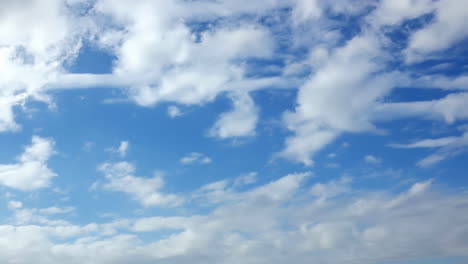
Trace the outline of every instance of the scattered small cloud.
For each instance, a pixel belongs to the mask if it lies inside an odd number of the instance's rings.
[[[94,148],[95,144],[96,143],[91,141],[87,141],[83,143],[83,145],[82,150],[87,152],[92,150]]]
[[[191,152],[193,153],[190,153],[186,156],[181,158],[180,161],[181,163],[185,165],[194,164],[210,164],[212,161],[213,160],[209,157],[201,153],[195,152]]]
[[[124,162],[119,162],[117,163],[105,163],[99,166],[97,170],[104,174],[106,181],[100,185],[96,185],[95,188],[101,186],[105,189],[125,193],[145,207],[154,206],[177,206],[183,203],[182,197],[172,194],[166,194],[160,191],[164,185],[163,175],[157,174],[149,178],[135,176],[135,168],[132,163]]]
[[[167,113],[169,117],[174,118],[181,116],[184,114],[180,109],[179,107],[172,105],[167,108]]]
[[[38,189],[48,187],[52,178],[58,176],[47,165],[49,158],[56,153],[54,149],[55,142],[51,139],[34,136],[30,145],[26,147],[23,153],[17,157],[17,163],[9,164],[0,164],[0,185],[24,191],[29,191]]]
[[[112,147],[107,149],[108,152],[115,153],[119,155],[122,158],[126,157],[128,150],[129,150],[130,144],[128,141],[121,141],[118,147]]]
[[[374,156],[372,155],[367,155],[364,157],[364,161],[369,164],[380,164],[382,161],[382,159]]]

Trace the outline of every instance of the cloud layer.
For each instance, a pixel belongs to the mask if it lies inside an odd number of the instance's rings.
[[[2,0],[0,11],[0,132],[4,140],[13,135],[58,133],[50,136],[34,136],[21,153],[0,163],[0,196],[6,213],[0,225],[0,263],[87,263],[91,264],[148,263],[177,264],[192,263],[261,264],[265,263],[370,264],[434,258],[468,257],[468,194],[465,188],[452,188],[432,177],[428,169],[468,152],[468,77],[466,63],[468,0],[257,0],[30,0],[26,1]],[[63,153],[61,148],[71,150],[74,144],[57,144],[67,140],[68,127],[27,127],[24,115],[34,111],[38,103],[48,107],[39,111],[62,110],[55,105],[65,90],[90,88],[90,97],[106,89],[104,102],[127,103],[133,107],[163,110],[166,123],[149,126],[152,119],[140,127],[111,126],[116,134],[101,136],[112,141],[101,148],[99,130],[79,143],[84,153]],[[369,146],[358,146],[359,150],[352,154],[365,169],[362,175],[345,166],[344,142],[339,148],[341,137],[354,135],[380,135],[380,141],[362,140],[363,145],[378,142],[393,155],[419,150],[409,174],[425,168],[425,180],[408,177],[387,188],[387,178],[400,172],[399,168],[385,168],[392,157]],[[94,211],[93,204],[85,199],[97,199],[102,194],[130,200],[130,208],[120,208],[114,212]],[[95,52],[109,59],[108,68],[98,72],[92,67],[77,68],[86,52]],[[195,142],[172,147],[169,139],[152,150],[154,137],[186,131]],[[434,130],[408,136],[401,127],[412,125],[408,120],[425,124]],[[136,124],[144,114],[125,108]],[[225,142],[256,142],[244,149]],[[370,176],[382,180],[376,186],[365,182]],[[50,162],[56,153],[62,153],[60,165]],[[153,173],[156,161],[168,171]],[[80,176],[73,170],[73,162],[80,162]],[[90,193],[83,193],[80,183],[89,186]],[[124,113],[103,103],[114,114]],[[452,167],[433,171],[443,174]],[[110,121],[120,124],[120,116]],[[180,185],[174,192],[173,181]],[[146,142],[138,141],[143,134]]]
[[[297,263],[373,263],[408,258],[459,256],[466,256],[468,245],[468,217],[462,209],[468,207],[468,195],[463,192],[446,192],[433,185],[430,181],[416,183],[400,193],[392,193],[385,191],[362,192],[352,186],[352,179],[347,177],[327,182],[316,182],[309,188],[301,187],[310,177],[309,173],[287,175],[275,181],[244,191],[237,191],[235,185],[205,187],[199,198],[216,206],[207,213],[188,215],[144,217],[117,220],[110,222],[78,225],[63,221],[47,221],[49,213],[68,213],[70,210],[46,209],[25,209],[12,205],[11,210],[28,211],[30,215],[17,224],[3,224],[0,228],[3,234],[0,240],[0,260],[5,262],[68,263],[152,263],[156,261],[162,263],[285,263],[293,261]],[[150,234],[151,240],[139,238]],[[42,218],[31,217],[40,213]],[[168,235],[157,235],[163,231]]]

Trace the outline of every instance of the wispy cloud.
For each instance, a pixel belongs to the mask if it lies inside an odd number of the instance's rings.
[[[112,147],[107,149],[108,152],[115,153],[119,155],[122,158],[126,157],[128,150],[129,150],[130,144],[128,141],[121,141],[118,147]]]
[[[185,156],[180,159],[180,162],[185,165],[196,164],[208,164],[212,163],[212,159],[209,157],[204,155],[204,154],[196,152],[192,152]]]

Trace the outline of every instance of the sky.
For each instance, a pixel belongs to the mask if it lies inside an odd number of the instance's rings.
[[[286,263],[309,264],[468,264],[468,177],[468,0],[16,0],[0,0],[0,263],[45,263],[124,264],[129,263],[194,264],[282,264]]]

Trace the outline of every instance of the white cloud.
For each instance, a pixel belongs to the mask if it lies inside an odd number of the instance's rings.
[[[184,114],[183,113],[177,106],[172,105],[167,108],[167,115],[168,113],[169,117],[174,118],[178,117]]]
[[[37,224],[41,225],[54,226],[61,226],[71,224],[67,221],[62,219],[52,219],[49,217],[53,217],[56,215],[66,215],[74,211],[74,207],[59,208],[61,207],[51,207],[47,208],[41,208],[43,209],[35,208],[16,208],[14,212],[14,222],[19,225]]]
[[[421,167],[429,167],[451,157],[457,156],[468,151],[468,133],[465,133],[454,141],[449,143],[445,146],[443,146],[434,153],[421,160],[417,164]]]
[[[416,32],[411,36],[409,44],[405,52],[407,61],[411,63],[423,60],[429,55],[434,52],[441,51],[462,40],[468,36],[468,30],[465,24],[466,17],[468,16],[468,0],[442,0],[434,2],[435,7],[436,6],[434,22]]]
[[[209,132],[210,136],[217,137],[223,139],[230,138],[254,136],[258,120],[258,109],[249,95],[245,94],[237,94],[233,96],[233,108],[231,111],[221,114],[219,118]]]
[[[436,148],[437,150],[432,154],[418,161],[417,165],[421,167],[429,167],[434,165],[448,158],[452,157],[457,156],[468,151],[468,132],[466,132],[458,137],[449,137],[434,139],[424,139],[408,144],[390,144],[389,146],[391,147],[407,149],[410,148]]]
[[[389,93],[396,81],[398,75],[391,73],[376,73],[383,68],[384,61],[378,56],[382,56],[381,44],[376,35],[370,34],[356,36],[343,46],[335,50],[329,57],[324,64],[319,66],[316,71],[304,85],[300,88],[297,100],[298,105],[294,112],[287,112],[284,116],[285,126],[295,134],[286,140],[286,146],[280,155],[289,159],[309,165],[313,164],[311,156],[338,137],[342,132],[362,132],[367,131],[376,132],[377,128],[372,124],[368,113],[385,94]]]
[[[18,201],[9,201],[8,204],[8,208],[11,210],[13,210],[22,208],[23,205],[22,202]]]
[[[292,0],[282,1],[270,0],[259,3],[232,1],[119,1],[100,0],[95,2],[54,0],[44,4],[36,0],[26,4],[8,0],[4,6],[9,12],[0,21],[1,29],[0,67],[5,70],[0,72],[0,132],[21,129],[14,119],[13,106],[24,106],[27,100],[33,99],[51,103],[47,90],[100,86],[122,88],[137,105],[150,106],[162,102],[170,102],[183,105],[201,105],[214,100],[222,93],[230,95],[234,105],[231,111],[221,114],[209,132],[211,136],[224,139],[253,136],[258,122],[259,110],[248,93],[253,90],[278,86],[300,86],[296,109],[284,116],[284,124],[293,134],[286,141],[286,145],[280,156],[309,165],[313,164],[313,155],[344,133],[377,132],[374,121],[399,118],[402,112],[393,108],[412,108],[413,117],[442,118],[450,123],[467,117],[463,107],[466,100],[464,95],[450,94],[433,109],[428,102],[411,102],[407,105],[381,104],[382,99],[397,85],[409,81],[409,77],[386,69],[386,64],[393,59],[387,53],[388,40],[383,33],[386,26],[396,26],[407,20],[434,12],[435,20],[410,36],[410,43],[405,52],[407,58],[424,56],[453,44],[466,35],[462,23],[466,9],[455,0],[443,0],[363,1],[359,3]],[[250,76],[246,66],[251,58],[275,58],[275,50],[281,38],[275,35],[273,30],[252,20],[232,21],[244,15],[270,14],[272,19],[279,19],[271,9],[291,8],[291,17],[284,19],[294,38],[306,38],[310,58],[288,61],[284,70],[300,67],[296,72],[311,72],[302,86],[302,79],[297,80],[287,76],[266,77]],[[103,48],[116,58],[111,74],[68,74],[62,65],[75,60],[83,39]],[[327,13],[352,15],[361,14],[374,7],[373,11],[362,19],[360,34],[340,45],[344,37],[336,29],[336,20],[332,23]],[[437,83],[420,77],[419,82],[445,89],[462,89],[465,82],[464,76],[452,78],[436,75]],[[200,22],[219,21],[223,23],[208,23],[207,28],[193,30],[193,26]],[[182,112],[174,105],[167,109],[171,117],[179,116]],[[310,41],[309,34],[303,34],[306,27],[321,36]],[[75,8],[87,5],[87,12],[79,13]],[[441,40],[434,43],[432,35]],[[293,39],[296,46],[302,41]]]
[[[180,162],[185,165],[194,164],[194,163],[201,164],[208,164],[212,162],[212,159],[208,157],[201,153],[195,152],[193,152],[180,159]]]
[[[364,157],[364,161],[369,164],[378,164],[382,162],[383,161],[379,158],[372,155],[367,155]]]
[[[296,24],[300,24],[306,21],[318,18],[320,17],[322,13],[322,9],[319,5],[319,1],[315,0],[297,0],[295,5],[293,9],[292,16],[293,22]]]
[[[418,117],[431,120],[444,121],[449,124],[454,123],[455,121],[468,119],[468,110],[465,106],[468,101],[468,93],[453,93],[439,99],[428,101],[406,102],[384,103],[377,106],[373,109],[372,118],[374,120],[384,121],[401,118],[413,118]]]
[[[30,99],[52,103],[46,92],[51,89],[61,89],[102,86],[124,88],[130,98],[140,105],[149,106],[164,101],[174,102],[182,104],[199,105],[213,100],[220,94],[252,80],[249,86],[264,85],[263,78],[247,78],[243,61],[253,57],[262,58],[271,56],[274,46],[272,37],[268,29],[259,24],[240,23],[228,24],[222,23],[196,34],[189,28],[192,21],[249,13],[257,13],[288,4],[279,4],[275,1],[265,1],[260,4],[251,4],[247,2],[241,7],[238,2],[194,2],[166,1],[162,3],[151,1],[75,1],[53,0],[45,3],[35,0],[26,3],[8,0],[4,2],[0,22],[0,88],[0,131],[16,130],[21,127],[15,123],[12,107],[25,104]],[[80,50],[83,39],[94,45],[99,45],[116,57],[112,74],[68,74],[63,65],[73,62]]]
[[[223,263],[232,264],[242,262],[259,264],[265,263],[349,263],[372,264],[394,259],[403,261],[425,259],[429,256],[439,258],[456,256],[467,258],[468,239],[465,234],[468,230],[468,214],[463,209],[468,202],[468,194],[461,192],[441,192],[432,186],[432,180],[419,182],[399,193],[384,191],[367,191],[350,188],[349,179],[344,178],[324,183],[316,182],[312,188],[312,193],[300,189],[304,175],[297,174],[284,177],[275,182],[242,192],[232,192],[233,196],[207,213],[182,216],[151,216],[133,219],[122,219],[109,223],[76,225],[64,222],[60,225],[36,224],[3,224],[0,228],[0,261],[26,263],[34,262],[39,264],[72,262],[104,264],[137,262],[142,264],[158,262],[163,263]],[[152,235],[149,239],[146,234],[159,231],[170,232],[167,236],[160,237]],[[275,190],[289,195],[274,196]]]
[[[431,148],[442,147],[447,145],[450,144],[458,139],[457,137],[444,137],[446,138],[430,139],[425,139],[413,142],[414,143],[404,144],[390,144],[389,146],[396,148]]]
[[[98,170],[104,173],[106,181],[102,187],[106,189],[125,193],[144,206],[178,206],[183,202],[182,198],[172,194],[165,194],[160,191],[164,185],[163,177],[159,175],[149,178],[139,177],[134,175],[135,169],[133,165],[127,162],[119,162],[117,163],[105,163],[99,166]]]
[[[233,182],[234,187],[246,186],[247,185],[254,184],[256,181],[257,183],[258,173],[256,172],[251,172],[244,174],[236,178],[235,177],[234,184]]]
[[[27,146],[22,154],[17,157],[17,163],[9,164],[0,164],[0,184],[12,188],[27,191],[48,187],[52,178],[58,175],[48,168],[47,163],[49,159],[55,152],[53,148],[55,142],[51,139],[33,136],[31,145]]]
[[[326,199],[335,197],[339,195],[347,193],[351,191],[351,187],[350,185],[352,181],[351,177],[345,176],[344,176],[339,179],[335,181],[331,181],[326,183],[317,183],[313,185],[310,189],[310,193],[315,196],[320,198],[321,199]]]
[[[300,87],[297,99],[297,105],[293,111],[284,114],[284,125],[294,134],[286,139],[285,147],[278,155],[309,166],[313,165],[313,156],[343,133],[382,132],[373,123],[403,118],[417,118],[441,120],[451,124],[456,121],[466,119],[468,115],[465,105],[467,101],[465,93],[450,93],[444,98],[432,101],[400,102],[385,103],[385,97],[397,87],[413,87],[438,88],[448,90],[465,89],[465,76],[446,77],[442,76],[425,76],[413,79],[410,74],[393,71],[385,67],[394,60],[395,54],[389,54],[387,48],[392,49],[391,39],[384,35],[386,31],[394,29],[405,21],[435,12],[435,22],[423,26],[421,30],[410,33],[410,44],[404,52],[408,61],[413,60],[421,54],[423,59],[430,57],[432,53],[454,44],[458,40],[466,37],[460,27],[466,10],[464,6],[451,15],[451,10],[461,4],[456,1],[404,0],[375,2],[366,6],[376,6],[374,10],[364,17],[361,26],[361,33],[339,46],[332,39],[322,44],[311,45],[309,61],[301,62],[302,67],[310,66],[312,70],[305,83]],[[417,44],[426,29],[431,41],[421,41],[421,45]],[[442,34],[437,34],[435,29],[443,24],[449,29]],[[428,49],[423,48],[426,44]]]
[[[434,1],[428,0],[403,0],[397,1],[387,0],[383,0],[377,7],[375,11],[367,18],[372,24],[380,26],[383,25],[398,25],[404,21],[408,19],[413,19],[425,14],[430,13],[435,9]]]
[[[121,157],[125,157],[128,151],[129,147],[129,142],[127,141],[122,141],[119,146],[117,150]]]
[[[122,158],[126,157],[130,144],[128,141],[121,141],[118,147],[112,147],[108,149],[107,150],[107,151],[118,154],[121,158]]]
[[[292,173],[273,181],[242,193],[237,192],[235,189],[241,185],[253,183],[254,179],[250,178],[256,174],[252,174],[248,175],[248,178],[243,177],[233,180],[235,181],[223,180],[204,185],[192,194],[192,199],[199,203],[216,204],[229,203],[249,200],[254,199],[276,201],[280,202],[291,198],[307,177],[311,176],[311,172],[306,172],[302,173]]]
[[[447,90],[468,90],[468,75],[463,75],[452,77],[448,77],[440,74],[438,75],[432,75],[424,76],[413,81],[417,85],[424,87],[433,88],[437,88]]]
[[[122,27],[122,32],[105,31],[99,35],[124,35],[124,38],[117,42],[111,48],[117,56],[117,60],[114,74],[134,81],[129,91],[131,98],[140,105],[147,106],[163,101],[169,101],[184,104],[199,104],[211,101],[220,93],[226,90],[228,83],[243,80],[243,68],[233,60],[242,60],[249,57],[265,57],[270,55],[272,50],[272,40],[267,30],[258,25],[218,27],[200,33],[199,37],[195,36],[185,22],[197,17],[213,17],[214,6],[222,8],[225,6],[207,3],[167,1],[163,3],[147,1],[132,2],[128,1],[121,1],[117,4],[112,1],[102,0],[97,2],[95,10],[98,15],[107,15]]]
[[[46,102],[51,102],[44,91],[47,84],[52,81],[61,73],[64,62],[75,57],[81,44],[81,35],[86,29],[86,23],[78,23],[78,18],[65,6],[65,2],[60,0],[53,0],[45,2],[36,0],[24,1],[4,0],[0,12],[0,132],[17,130],[21,127],[15,122],[12,107],[23,105],[30,99]]]

